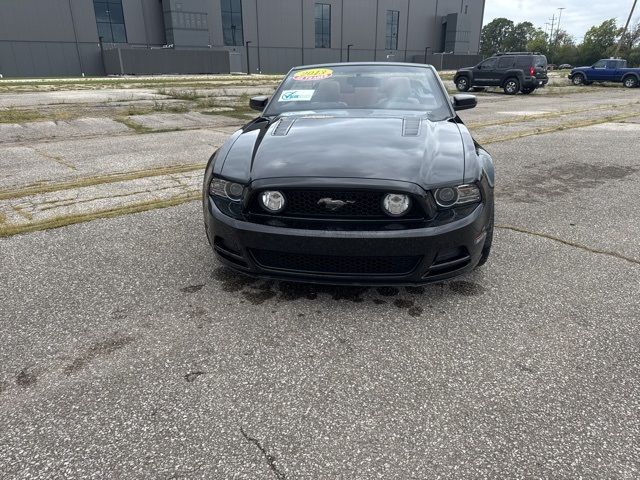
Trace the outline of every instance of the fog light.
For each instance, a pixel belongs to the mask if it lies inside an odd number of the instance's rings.
[[[399,194],[389,194],[384,197],[383,202],[383,207],[386,213],[391,216],[396,217],[402,216],[407,213],[409,209],[411,204],[411,200],[407,195]]]
[[[260,194],[260,202],[262,207],[267,211],[271,213],[277,213],[283,210],[285,206],[285,197],[281,192],[277,191],[265,191]]]
[[[458,198],[458,194],[456,188],[446,188],[436,189],[435,195],[435,199],[437,204],[442,207],[449,207],[455,204]]]

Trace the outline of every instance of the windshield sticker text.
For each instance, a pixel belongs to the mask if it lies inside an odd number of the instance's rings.
[[[280,102],[303,101],[310,101],[315,93],[315,90],[284,90],[280,96],[279,100]]]
[[[304,70],[297,72],[293,75],[293,79],[297,81],[315,81],[324,79],[329,78],[333,75],[333,70],[324,68],[318,69],[312,69]]]

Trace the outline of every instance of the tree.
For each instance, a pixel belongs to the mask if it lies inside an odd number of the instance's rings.
[[[484,56],[490,56],[498,52],[502,51],[514,29],[514,24],[511,20],[504,18],[496,18],[488,24],[483,27],[481,34],[481,42],[480,53]]]
[[[515,25],[508,34],[504,44],[502,46],[505,51],[527,51],[527,46],[530,40],[535,37],[537,30],[531,22],[523,22]]]
[[[482,29],[481,42],[481,54],[485,56],[489,56],[498,52],[517,51],[526,51],[530,42],[535,39],[539,39],[544,33],[542,30],[538,29],[530,22],[522,22],[515,25],[511,20],[504,18],[497,18],[488,24]]]
[[[579,49],[580,57],[581,61],[586,64],[590,64],[600,59],[613,54],[616,46],[616,39],[619,35],[619,31],[615,19],[608,19],[598,26],[594,26],[589,29],[585,35],[583,42]]]
[[[556,35],[551,49],[553,61],[558,64],[568,63],[574,65],[579,62],[578,48],[576,47],[574,38],[565,31],[561,29]]]
[[[543,54],[547,55],[549,51],[549,37],[544,31],[540,29],[536,29],[535,33],[532,35],[527,43],[527,51],[535,52],[539,52]]]
[[[624,57],[628,56],[632,51],[640,46],[640,21],[634,26],[629,28],[629,29],[624,35],[622,40],[622,44],[620,52],[620,56]],[[620,35],[623,29],[620,30]]]

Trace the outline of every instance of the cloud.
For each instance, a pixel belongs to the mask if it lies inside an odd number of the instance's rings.
[[[563,7],[560,27],[566,30],[580,41],[588,29],[594,25],[598,25],[609,18],[616,18],[620,26],[624,25],[632,4],[634,0],[615,0],[587,2],[583,0],[547,0],[542,4],[537,4],[520,0],[486,0],[484,23],[488,23],[495,18],[502,17],[508,18],[517,23],[523,21],[530,21],[538,27],[545,29],[545,22],[551,23],[551,18],[555,14],[554,24],[557,26],[559,7]],[[640,17],[640,12],[636,12],[636,17]]]

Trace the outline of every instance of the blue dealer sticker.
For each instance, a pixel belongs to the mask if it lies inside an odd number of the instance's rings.
[[[310,101],[315,93],[315,90],[286,90],[282,92],[282,93],[279,99],[280,102],[303,101]]]

